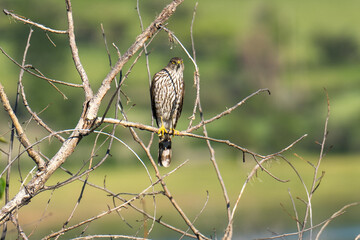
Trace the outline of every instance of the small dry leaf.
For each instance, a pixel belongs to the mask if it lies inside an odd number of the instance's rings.
[[[174,49],[173,48],[175,42],[173,37],[173,33],[170,31],[168,31],[168,37],[170,45],[170,49]]]

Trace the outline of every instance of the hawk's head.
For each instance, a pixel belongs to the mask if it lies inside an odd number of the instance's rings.
[[[168,67],[173,70],[176,71],[182,71],[184,70],[184,66],[183,59],[178,57],[173,57],[169,62]]]

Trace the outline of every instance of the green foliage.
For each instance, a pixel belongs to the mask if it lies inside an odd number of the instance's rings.
[[[351,35],[337,34],[339,35],[324,34],[326,33],[320,34],[320,33],[314,37],[314,44],[316,44],[316,48],[318,48],[323,61],[327,64],[342,64],[353,61],[359,61],[358,44],[355,38]]]

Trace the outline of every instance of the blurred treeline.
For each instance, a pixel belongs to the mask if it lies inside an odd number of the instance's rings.
[[[208,126],[209,134],[217,138],[228,139],[242,146],[261,152],[275,152],[307,132],[310,136],[296,148],[308,151],[318,151],[318,147],[314,142],[321,139],[327,110],[325,88],[330,96],[331,112],[328,141],[334,146],[332,151],[341,152],[358,151],[360,144],[360,28],[359,1],[349,0],[345,2],[328,0],[314,1],[290,1],[286,0],[264,1],[243,1],[235,0],[213,1],[199,0],[193,32],[201,82],[201,99],[206,119],[230,107],[259,88],[270,88],[271,96],[264,94],[251,99],[243,106],[221,120]],[[100,25],[103,24],[114,64],[118,55],[110,43],[115,43],[123,54],[141,31],[135,0],[116,1],[72,0],[76,36],[81,59],[90,79],[93,89],[97,88],[110,69]],[[65,99],[49,84],[25,73],[24,82],[28,99],[35,112],[43,111],[40,116],[56,130],[73,128],[79,116],[83,99],[82,89],[57,86],[69,99]],[[48,34],[33,27],[33,35],[27,61],[48,77],[80,84],[80,79],[74,67],[65,35]],[[148,47],[151,75],[162,68],[173,55],[185,58],[186,96],[184,111],[178,125],[179,130],[186,129],[194,101],[193,66],[179,46],[170,44],[167,35],[161,31]],[[0,6],[51,28],[65,30],[67,25],[64,1],[52,0],[1,0]],[[123,103],[132,121],[150,124],[149,82],[143,55],[125,83],[123,90],[131,101],[127,104],[124,96]],[[17,61],[21,61],[30,27],[1,14],[0,19],[0,46]],[[173,31],[189,51],[191,50],[190,28],[195,1],[185,1],[170,20],[167,27]],[[0,60],[0,79],[10,97],[14,100],[19,69],[2,54]],[[140,0],[140,9],[145,28],[169,1],[161,0]],[[1,110],[0,134],[8,130],[7,119]],[[25,109],[19,108],[19,115],[25,114]],[[124,72],[130,67],[127,63]]]

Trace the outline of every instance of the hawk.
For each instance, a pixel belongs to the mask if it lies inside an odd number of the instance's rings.
[[[150,88],[152,111],[153,116],[159,128],[159,143],[158,162],[160,166],[168,167],[170,165],[172,152],[171,147],[171,138],[170,134],[176,134],[175,128],[178,120],[181,114],[183,103],[185,88],[183,77],[184,66],[182,58],[174,57],[169,62],[167,66],[153,76]]]

